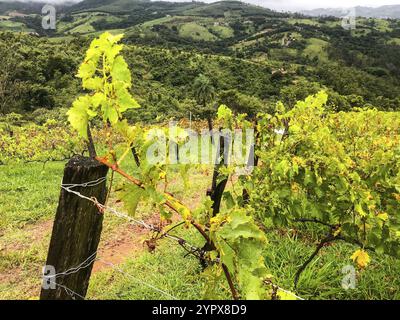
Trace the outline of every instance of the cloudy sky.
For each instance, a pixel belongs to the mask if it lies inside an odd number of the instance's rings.
[[[360,5],[365,6],[377,7],[383,5],[400,4],[400,0],[323,0],[325,1],[317,0],[246,0],[245,2],[251,3],[264,6],[272,9],[279,10],[297,10],[301,9],[326,8],[332,8],[351,7]],[[58,3],[63,2],[66,0],[32,0],[34,1],[44,2],[49,2]],[[203,0],[203,2],[215,2],[212,0]],[[175,1],[179,1],[181,2],[186,0],[173,0]],[[81,0],[71,0],[77,2]],[[165,1],[170,1],[168,0],[162,0]]]

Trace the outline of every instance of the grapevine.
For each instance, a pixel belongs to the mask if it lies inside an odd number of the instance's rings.
[[[103,155],[99,155],[95,158],[125,178],[125,182],[119,189],[118,195],[129,214],[134,215],[139,202],[151,203],[159,210],[162,220],[170,220],[172,213],[178,214],[186,226],[193,228],[205,239],[208,249],[206,253],[208,261],[219,261],[206,268],[205,273],[218,279],[222,273],[227,279],[233,298],[267,299],[271,286],[265,282],[271,278],[261,257],[261,251],[266,239],[250,214],[235,204],[213,216],[211,210],[212,203],[209,198],[196,210],[192,211],[168,191],[166,182],[171,179],[176,168],[184,180],[189,167],[185,164],[175,164],[169,161],[169,152],[163,163],[152,163],[146,155],[151,147],[160,143],[174,144],[180,148],[188,139],[186,131],[179,127],[145,129],[138,124],[130,125],[123,115],[126,110],[140,107],[129,91],[132,85],[130,72],[121,52],[123,45],[119,43],[123,35],[115,36],[105,33],[91,43],[77,76],[82,79],[82,87],[91,92],[77,98],[68,114],[71,125],[91,145],[91,119],[100,118],[103,124],[103,129],[107,131],[107,152]],[[121,169],[120,164],[131,151],[136,155],[137,177],[134,177]],[[124,150],[119,158],[111,138],[112,134],[118,134],[123,140],[119,146]],[[162,140],[167,137],[167,141]]]
[[[174,162],[173,150],[180,150],[190,138],[187,132],[177,125],[156,127],[129,123],[124,117],[124,111],[141,107],[131,94],[132,85],[130,71],[122,55],[123,45],[119,43],[123,36],[105,33],[92,42],[78,73],[87,94],[77,98],[68,114],[71,125],[87,142],[92,156],[125,179],[117,194],[130,215],[134,215],[139,203],[146,202],[157,208],[163,221],[169,222],[173,213],[179,215],[181,221],[173,227],[167,226],[160,233],[182,226],[196,230],[206,242],[199,257],[205,267],[204,274],[208,279],[207,293],[212,295],[212,285],[224,275],[234,299],[295,298],[294,294],[277,291],[263,257],[267,236],[261,227],[271,222],[274,226],[295,228],[299,224],[317,224],[326,229],[313,253],[299,268],[294,280],[295,289],[302,272],[326,244],[336,241],[345,241],[358,247],[349,258],[361,269],[368,267],[371,260],[367,250],[400,258],[400,223],[398,215],[400,196],[400,120],[398,113],[382,112],[375,109],[357,109],[347,113],[332,113],[324,109],[329,96],[323,91],[298,103],[289,111],[279,101],[273,114],[259,114],[253,122],[244,114],[235,114],[225,105],[219,106],[217,123],[221,124],[221,131],[255,129],[255,153],[254,170],[251,174],[235,174],[237,167],[223,159],[231,156],[221,152],[214,168],[212,187],[204,201],[193,211],[168,191],[168,183],[178,171],[185,184],[189,181],[187,175],[191,165]],[[94,119],[100,119],[105,133],[106,152],[98,156],[92,133]],[[153,163],[149,157],[155,145],[166,152],[161,161]],[[134,174],[127,173],[120,165],[129,155],[133,155]],[[232,190],[225,190],[227,183],[237,176],[238,182]],[[153,250],[158,239],[150,239]]]

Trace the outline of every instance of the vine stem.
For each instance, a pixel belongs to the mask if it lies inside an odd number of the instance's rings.
[[[128,180],[133,183],[139,187],[144,188],[140,180],[137,179],[129,175],[125,172],[119,168],[117,164],[113,164],[108,162],[106,158],[98,157],[94,158],[101,163],[107,166],[114,171],[118,173],[124,177]]]
[[[214,244],[207,234],[200,225],[199,225],[194,221],[192,219],[191,223],[199,232],[207,242],[207,244],[209,244],[212,249],[213,250],[217,249],[216,248]]]
[[[87,137],[88,135],[87,145],[89,153],[90,158],[96,158],[97,156],[95,147],[93,139],[90,128],[89,123],[87,126]]]
[[[105,203],[106,204],[108,203],[111,193],[113,184],[114,176],[114,171],[112,171],[111,174],[111,176],[108,190]]]
[[[119,168],[117,164],[113,164],[108,162],[106,158],[96,157],[96,160],[105,165],[111,169],[124,177],[129,181],[141,188],[145,189],[143,183],[139,180],[131,176]],[[239,300],[238,294],[234,286],[232,278],[225,264],[222,264],[222,267],[230,288],[232,296],[234,300]],[[193,220],[191,220],[191,223],[198,231],[212,248],[215,250],[216,248],[214,244],[203,228]],[[166,200],[165,205],[170,209],[179,214],[179,211],[175,208],[171,202],[167,201]],[[178,203],[181,204],[181,202],[170,195],[166,194],[171,198]],[[189,209],[185,206],[189,211]]]
[[[303,264],[297,271],[295,275],[294,282],[294,287],[296,290],[298,282],[298,281],[301,274],[305,269],[311,262],[319,252],[324,246],[325,244],[335,240],[335,236],[334,236],[331,234],[330,234],[321,240],[316,249],[311,255]]]
[[[235,288],[230,274],[228,269],[225,264],[222,264],[222,268],[224,272],[226,278],[228,282],[231,292],[232,295],[234,300],[239,300],[239,297],[237,292]]]

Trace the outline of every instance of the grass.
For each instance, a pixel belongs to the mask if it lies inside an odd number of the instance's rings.
[[[178,246],[170,241],[164,240],[154,253],[142,252],[140,255],[128,258],[125,262],[119,265],[117,270],[111,268],[103,272],[95,274],[91,281],[88,294],[89,299],[127,299],[129,300],[162,299],[160,300],[173,298],[194,300],[203,298],[203,292],[204,280],[201,275],[201,268],[197,260],[193,257],[185,257],[184,251]],[[190,241],[199,245],[202,243],[198,235],[192,231],[189,238],[187,232],[181,235],[191,239]],[[219,298],[229,298],[229,294],[228,289],[221,284],[219,293]],[[155,287],[163,292],[158,291],[151,287]]]
[[[24,23],[12,21],[10,20],[0,20],[0,30],[4,29],[7,30],[16,31],[27,32],[31,30],[29,29],[28,29]]]
[[[91,23],[104,19],[108,22],[117,22],[123,19],[112,15],[99,15],[95,12],[80,14],[74,14],[73,17],[74,18],[72,22],[66,22],[60,21],[57,25],[57,30],[58,34],[85,34],[95,32],[95,30]]]
[[[80,25],[77,27],[68,31],[70,35],[71,34],[77,34],[75,33],[83,34],[88,33],[96,31],[90,23],[86,23],[81,25]]]
[[[319,22],[314,19],[297,19],[291,18],[287,20],[287,22],[293,25],[298,24],[302,24],[312,26],[319,26],[320,24]]]
[[[186,38],[191,38],[194,40],[199,41],[203,40],[204,41],[213,41],[217,40],[217,37],[208,31],[207,28],[196,23],[192,22],[190,23],[186,23],[180,26],[179,33],[181,37]]]
[[[305,299],[359,299],[363,300],[374,299],[396,300],[400,299],[400,280],[398,276],[400,269],[400,265],[396,259],[386,256],[370,253],[372,263],[364,270],[356,270],[356,289],[343,290],[341,283],[345,275],[342,271],[344,266],[353,265],[350,257],[357,247],[341,242],[336,242],[331,245],[323,248],[318,255],[303,272],[299,279],[297,293]],[[290,233],[273,231],[268,233],[269,245],[265,251],[266,264],[270,267],[277,283],[284,288],[293,289],[294,278],[297,270],[315,250],[316,244],[314,240]]]
[[[40,291],[40,270],[45,263],[51,232],[51,226],[57,204],[64,163],[47,163],[45,167],[38,163],[5,165],[0,168],[0,180],[7,182],[1,186],[0,212],[0,299],[37,299]],[[154,254],[147,253],[141,241],[149,238],[150,234],[132,234],[130,241],[138,250],[128,252],[118,267],[135,277],[130,280],[119,272],[109,268],[95,273],[92,278],[88,297],[94,299],[164,299],[169,297],[147,285],[151,285],[171,293],[180,299],[201,299],[203,282],[200,276],[199,264],[195,259],[183,257],[186,253],[183,249],[167,240],[162,241]],[[121,231],[130,230],[125,220],[107,214],[104,223],[100,248],[115,247],[119,250]],[[185,188],[179,179],[170,182],[172,191],[181,199],[194,198],[189,202],[194,205],[208,185],[209,176],[205,176],[202,171],[190,176],[198,182]],[[144,204],[139,207],[137,216],[144,219],[154,215],[154,208]],[[191,243],[200,246],[204,244],[198,234],[192,230],[189,235],[185,232],[185,237],[190,239]],[[116,176],[115,186],[120,182],[121,178]],[[226,291],[222,290],[222,297],[226,297]],[[122,165],[128,170],[126,162]]]
[[[145,22],[140,25],[143,27],[150,28],[158,24],[162,24],[174,21],[179,21],[180,17],[166,17],[168,16],[164,17],[148,21]]]
[[[17,163],[1,167],[0,174],[0,192],[2,196],[0,198],[0,230],[5,228],[16,227],[22,227],[28,223],[34,223],[44,219],[49,218],[55,209],[59,192],[59,185],[62,177],[63,167],[63,163],[59,162],[48,163],[45,167],[41,164],[34,163],[22,164]]]
[[[60,184],[64,163],[57,162],[44,165],[38,163],[5,165],[0,167],[0,261],[0,299],[37,299],[40,288],[40,271],[45,262],[51,231],[51,227],[60,190]],[[122,260],[114,263],[119,270],[107,267],[95,272],[92,276],[88,293],[88,299],[170,299],[169,294],[179,299],[202,299],[206,280],[197,261],[191,257],[185,257],[185,251],[167,239],[160,242],[154,253],[149,253],[141,243],[152,234],[136,234],[123,219],[106,214],[100,247],[102,251],[112,247],[119,251],[123,242],[136,247],[133,251],[121,251]],[[306,299],[400,299],[400,264],[390,257],[371,254],[372,263],[364,270],[357,270],[357,287],[353,290],[345,290],[340,286],[343,278],[342,268],[347,265],[352,265],[350,258],[356,247],[344,243],[338,242],[322,249],[315,260],[304,270],[299,281],[297,294]],[[273,275],[275,283],[289,290],[293,290],[293,279],[298,268],[316,248],[316,234],[322,230],[300,228],[296,230],[275,229],[271,228],[267,232],[269,243],[265,249],[265,262]],[[179,178],[172,180],[170,190],[185,203],[189,203],[192,208],[196,207],[208,185],[211,177],[209,171],[197,169],[191,173],[190,183],[185,187]],[[203,241],[196,231],[177,228],[176,232],[197,246],[201,246]],[[215,298],[222,299],[229,299],[229,291],[226,284],[224,280],[216,284]],[[145,204],[139,207],[138,217],[142,218],[151,217],[155,209]],[[130,235],[127,239],[121,239],[124,232]]]
[[[307,47],[303,50],[304,55],[310,58],[314,58],[316,57],[321,61],[327,61],[328,59],[328,55],[326,51],[326,47],[328,46],[328,42],[321,39],[315,38],[310,38],[309,40],[308,38],[308,43]]]
[[[234,32],[232,28],[225,26],[213,26],[209,28],[217,34],[219,38],[224,39],[230,38],[234,36]]]

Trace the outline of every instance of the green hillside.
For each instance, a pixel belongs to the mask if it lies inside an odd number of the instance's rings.
[[[218,89],[227,90],[230,85],[223,85],[218,76],[226,73],[218,66],[203,68],[210,55],[223,57],[230,66],[241,61],[268,68],[268,77],[257,80],[247,88],[236,88],[239,94],[253,96],[265,105],[272,106],[282,95],[290,104],[324,87],[330,91],[331,106],[343,110],[366,103],[386,109],[398,109],[400,105],[400,52],[399,48],[400,20],[358,19],[356,31],[343,30],[339,18],[312,18],[299,15],[278,13],[264,8],[235,1],[222,1],[210,4],[197,3],[176,3],[161,1],[101,0],[86,0],[68,7],[60,7],[56,30],[42,30],[40,16],[28,10],[26,15],[0,16],[0,30],[31,32],[50,37],[49,43],[67,43],[81,37],[79,41],[87,41],[105,31],[125,34],[124,41],[132,48],[138,46],[146,49],[147,54],[153,56],[153,51],[163,56],[166,52],[174,52],[171,57],[176,57],[179,62],[165,58],[158,61],[154,68],[162,67],[170,70],[177,78],[161,85],[162,97],[160,101],[167,101],[194,100],[190,84],[199,72],[208,73]],[[45,106],[60,107],[63,101],[69,101],[69,93],[63,95],[59,102],[56,85],[46,80],[49,94],[55,92],[50,100],[45,102]],[[147,61],[151,71],[136,70],[143,75],[143,87],[158,85],[154,83],[153,61]],[[177,58],[188,54],[199,57],[192,67]],[[232,69],[233,74],[226,74],[227,79],[239,77],[243,83],[247,83],[238,69]],[[181,79],[185,79],[183,95],[176,92],[176,83],[181,83]],[[174,64],[176,69],[171,71],[166,61]],[[153,104],[149,109],[151,114],[155,109]],[[30,102],[21,102],[20,105],[33,104]],[[202,71],[192,71],[193,66]],[[41,100],[46,95],[41,91]],[[33,97],[31,92],[26,98]],[[169,74],[162,73],[169,79]],[[155,77],[161,81],[166,79]]]

